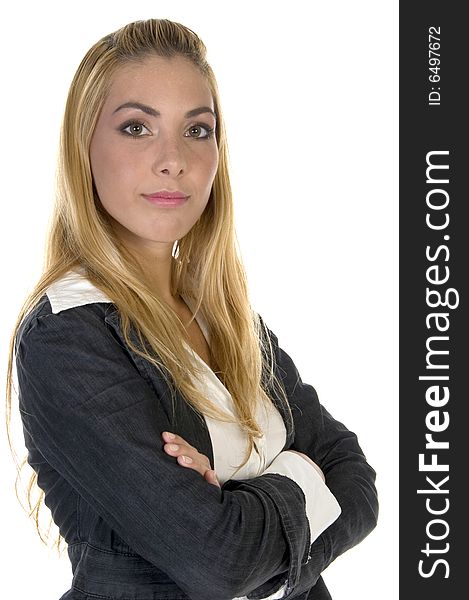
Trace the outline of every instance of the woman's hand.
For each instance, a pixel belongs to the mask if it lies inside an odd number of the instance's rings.
[[[200,473],[208,483],[221,487],[214,470],[212,470],[208,457],[198,452],[196,448],[187,443],[182,437],[168,432],[163,432],[162,437],[165,442],[164,447],[165,452],[171,456],[176,457],[178,463],[182,466],[193,469]]]
[[[298,454],[312,465],[316,470],[324,482],[325,482],[325,478],[324,474],[319,466],[309,457],[305,454],[301,452],[291,449],[288,450],[288,452],[293,452],[297,454]]]

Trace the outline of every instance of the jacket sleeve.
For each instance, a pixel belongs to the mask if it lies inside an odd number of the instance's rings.
[[[318,582],[321,572],[337,557],[364,539],[376,527],[378,512],[378,501],[375,483],[376,472],[368,463],[354,433],[350,431],[340,422],[334,419],[331,415],[319,402],[317,394],[313,387],[303,382],[290,356],[279,347],[277,337],[266,328],[271,341],[276,363],[275,368],[276,374],[283,385],[291,408],[294,425],[294,440],[290,447],[307,455],[319,465],[325,476],[326,484],[340,505],[341,511],[340,516],[312,543],[307,560],[301,567],[300,577],[295,586],[293,597],[312,588]],[[260,598],[268,586],[259,588],[250,598]],[[312,600],[316,597],[313,589],[308,597]],[[323,588],[322,579],[319,583]]]
[[[164,452],[161,433],[169,428],[169,422],[155,392],[137,370],[127,352],[97,313],[85,307],[78,307],[56,314],[41,314],[25,320],[17,335],[16,354],[20,407],[24,426],[47,462],[73,486],[80,495],[137,553],[166,573],[193,600],[226,600],[245,595],[272,577],[286,574],[291,589],[309,550],[309,533],[303,491],[293,480],[278,474],[269,474],[245,481],[231,482],[221,490],[207,483],[196,471],[181,468],[175,459]]]

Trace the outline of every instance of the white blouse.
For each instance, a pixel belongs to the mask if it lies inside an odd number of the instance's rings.
[[[260,402],[256,416],[264,434],[256,443],[247,462],[241,469],[237,470],[237,466],[244,460],[248,442],[247,436],[237,424],[224,422],[205,416],[212,444],[214,460],[213,467],[221,485],[230,479],[238,480],[252,478],[269,473],[275,473],[288,477],[301,487],[305,497],[305,508],[310,530],[311,544],[330,525],[337,519],[341,511],[339,504],[315,468],[306,460],[296,453],[282,450],[286,441],[286,430],[282,417],[272,402],[267,408]],[[107,296],[83,276],[82,272],[70,271],[46,290],[53,312],[57,313],[74,307],[96,302],[112,302]],[[198,375],[194,383],[202,393],[229,413],[235,415],[233,400],[230,393],[212,370],[192,348],[186,344],[187,348],[198,367]],[[198,313],[196,320],[210,346],[210,338],[208,328],[202,316]],[[263,600],[275,600],[283,598],[287,582],[276,592]],[[246,596],[232,600],[248,600]]]

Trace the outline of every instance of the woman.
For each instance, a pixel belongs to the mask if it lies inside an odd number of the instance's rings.
[[[215,79],[200,39],[189,29],[164,19],[132,23],[99,41],[84,58],[71,85],[62,128],[58,193],[49,236],[45,272],[18,317],[9,369],[15,352],[21,413],[28,456],[53,517],[67,545],[73,571],[72,587],[61,600],[99,598],[229,600],[233,598],[331,598],[319,574],[340,554],[363,539],[375,527],[377,512],[375,473],[367,463],[354,435],[320,406],[314,389],[302,382],[289,356],[278,345],[277,338],[250,307],[245,275],[236,251],[225,134]]]

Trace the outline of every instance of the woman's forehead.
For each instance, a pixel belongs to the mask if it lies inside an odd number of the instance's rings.
[[[108,98],[112,100],[118,96],[130,96],[137,93],[140,97],[145,97],[164,100],[166,97],[183,96],[191,97],[195,100],[204,100],[213,106],[212,94],[207,79],[201,72],[199,68],[186,58],[179,56],[169,58],[156,56],[150,56],[138,62],[129,62],[119,67],[111,78]]]

